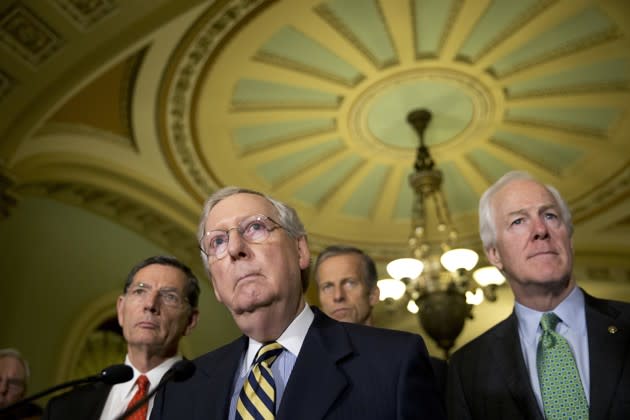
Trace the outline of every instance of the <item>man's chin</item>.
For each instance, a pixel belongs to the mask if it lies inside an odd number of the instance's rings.
[[[233,313],[238,316],[246,314],[254,313],[259,310],[271,306],[273,299],[250,299],[237,303],[233,308]]]

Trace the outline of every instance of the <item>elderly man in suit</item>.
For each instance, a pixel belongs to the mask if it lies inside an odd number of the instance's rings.
[[[188,266],[171,256],[153,256],[142,261],[133,267],[126,279],[123,294],[117,299],[117,315],[127,346],[126,364],[132,367],[134,374],[132,380],[112,386],[99,383],[83,386],[54,398],[48,404],[44,413],[44,420],[90,420],[112,420],[118,418],[128,408],[158,385],[162,377],[182,356],[178,353],[179,343],[182,337],[190,333],[196,325],[198,317],[197,303],[200,292],[198,280]],[[154,397],[135,413],[133,419],[147,419],[152,409]]]
[[[450,360],[448,384],[448,399],[449,419],[630,419],[630,304],[600,299],[591,296],[577,286],[573,273],[572,222],[568,206],[555,188],[537,182],[527,173],[515,171],[506,174],[484,193],[479,204],[480,233],[487,257],[506,277],[515,297],[515,309],[509,317],[456,352]]]
[[[304,294],[307,286],[310,257],[306,233],[294,209],[260,192],[234,187],[227,187],[216,192],[206,202],[198,233],[202,255],[212,280],[216,298],[228,308],[243,335],[231,343],[198,358],[194,377],[182,383],[169,383],[156,401],[152,419],[301,419],[438,419],[444,416],[425,345],[419,335],[338,322],[306,304]]]

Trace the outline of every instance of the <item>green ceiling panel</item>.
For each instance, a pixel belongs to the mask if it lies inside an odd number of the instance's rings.
[[[477,211],[478,201],[479,198],[472,187],[468,182],[457,166],[454,162],[446,162],[437,166],[443,171],[443,191],[451,213],[459,213]]]
[[[453,0],[436,1],[434,0],[415,0],[414,5],[414,21],[416,56],[437,56],[439,51],[444,34],[447,29],[448,20],[453,6]]]
[[[506,120],[528,121],[527,122],[548,124],[569,129],[584,129],[603,133],[607,131],[609,126],[621,115],[620,109],[608,108],[511,108],[506,111]]]
[[[569,70],[553,74],[547,74],[537,78],[511,84],[507,87],[509,96],[522,96],[534,93],[560,91],[564,92],[574,90],[582,91],[586,89],[594,90],[604,88],[607,86],[615,87],[621,84],[627,84],[630,79],[630,67],[628,58],[615,59],[574,68]]]
[[[294,198],[315,207],[325,200],[337,188],[344,182],[346,178],[350,176],[351,172],[357,168],[363,160],[361,157],[354,155],[346,158],[338,163],[324,174],[319,176],[299,190],[294,194]]]
[[[482,149],[477,148],[470,151],[466,156],[480,173],[482,174],[489,184],[493,183],[506,173],[512,170],[514,168],[493,155]]]
[[[257,167],[257,173],[268,182],[272,184],[285,180],[299,173],[311,165],[343,149],[344,145],[341,139],[334,139],[309,148],[303,149],[291,154],[288,154],[267,162]]]
[[[355,190],[343,208],[343,213],[353,216],[368,218],[382,194],[382,189],[388,173],[390,169],[390,165],[377,165],[364,177],[360,185]]]
[[[314,40],[308,37],[294,28],[286,25],[273,35],[270,40],[264,44],[260,52],[264,55],[271,55],[297,64],[301,67],[314,70],[314,72],[333,79],[342,81],[348,85],[352,86],[362,79],[361,73],[354,67]]]
[[[459,55],[473,61],[494,43],[504,40],[499,36],[504,34],[520,20],[534,6],[541,0],[522,0],[516,1],[494,0],[490,4],[469,35],[459,52]]]
[[[397,62],[397,56],[386,27],[383,18],[378,2],[374,0],[332,0],[320,4],[317,9],[331,24],[335,29],[352,42],[357,44],[357,48],[367,54],[379,68]]]
[[[326,92],[282,84],[258,80],[244,79],[240,79],[237,84],[232,97],[232,104],[236,106],[240,105],[247,106],[255,105],[272,107],[275,106],[308,106],[336,108],[340,98],[334,94]]]
[[[325,119],[316,119],[293,121],[285,121],[267,124],[262,124],[238,127],[233,132],[233,141],[241,151],[256,150],[286,140],[334,130],[336,126],[335,119],[331,118]]]
[[[383,93],[374,100],[368,115],[368,126],[372,134],[382,142],[395,147],[408,148],[415,148],[419,146],[419,139],[417,133],[406,120],[410,110],[421,108],[428,108],[432,114],[432,119],[425,133],[425,145],[432,146],[449,141],[466,129],[471,124],[473,117],[473,104],[470,97],[466,92],[451,84],[439,81],[425,80],[419,80],[399,84]]]
[[[531,61],[536,61],[548,56],[554,56],[568,50],[575,49],[582,47],[615,27],[613,22],[597,8],[589,8],[570,18],[538,36],[533,38],[520,48],[497,61],[492,67],[496,74],[502,75],[515,68],[522,66]]]
[[[583,156],[583,151],[573,147],[557,144],[547,141],[502,131],[497,131],[492,141],[528,159],[534,163],[544,167],[558,174],[574,164]]]

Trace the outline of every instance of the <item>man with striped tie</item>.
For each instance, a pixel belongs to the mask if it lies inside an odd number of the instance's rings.
[[[577,286],[573,273],[572,218],[567,204],[555,188],[536,181],[526,172],[514,171],[506,174],[485,192],[479,203],[480,233],[487,257],[506,277],[515,297],[514,311],[509,317],[455,353],[450,359],[447,398],[450,419],[526,419],[530,420],[583,419],[630,419],[630,303],[593,298]]]
[[[259,192],[236,187],[227,187],[216,192],[206,201],[198,233],[202,257],[211,277],[216,298],[228,308],[244,336],[195,360],[196,370],[192,378],[182,383],[169,383],[157,398],[152,419],[301,419],[442,419],[444,415],[425,345],[419,335],[338,322],[306,304],[304,294],[307,287],[310,258],[306,232],[295,210],[287,205]]]

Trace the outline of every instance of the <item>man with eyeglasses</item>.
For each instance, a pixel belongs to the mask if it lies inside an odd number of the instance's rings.
[[[183,358],[178,352],[180,339],[191,332],[198,322],[198,299],[200,292],[198,280],[188,266],[173,257],[167,256],[153,256],[142,261],[132,268],[126,279],[123,293],[117,300],[117,317],[127,344],[127,355],[124,363],[133,368],[134,375],[132,380],[112,386],[100,383],[84,386],[52,399],[47,406],[44,415],[44,419],[93,419],[110,420],[118,417],[135,402],[134,396],[142,388],[141,393],[145,394],[158,385],[162,377],[170,367]],[[153,397],[147,406],[146,415],[142,409],[134,415],[148,418],[153,407]]]
[[[259,192],[236,187],[227,187],[214,193],[205,204],[198,234],[202,257],[211,278],[216,298],[227,307],[244,336],[197,359],[195,374],[186,382],[168,384],[158,397],[152,419],[335,419],[442,419],[444,414],[424,343],[419,335],[338,322],[306,304],[304,294],[307,287],[310,256],[306,232],[295,210],[287,205]]]

